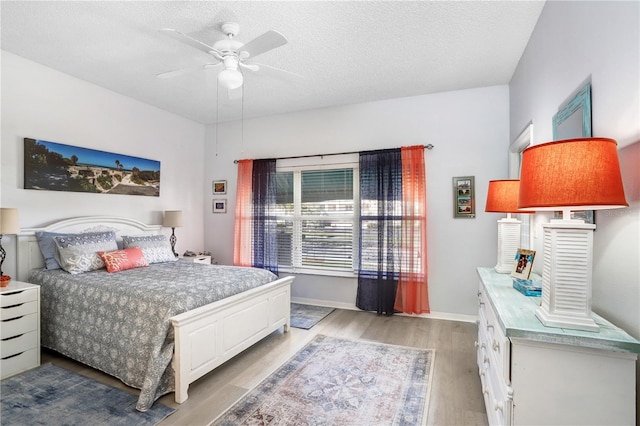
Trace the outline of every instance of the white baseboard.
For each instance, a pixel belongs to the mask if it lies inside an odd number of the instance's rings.
[[[414,317],[425,318],[463,322],[475,323],[478,319],[478,315],[470,315],[440,312],[432,312],[428,314],[411,315],[400,313],[395,315]],[[350,310],[361,310],[353,304],[330,301],[318,299],[302,298],[292,297],[291,301],[295,303],[319,306]]]

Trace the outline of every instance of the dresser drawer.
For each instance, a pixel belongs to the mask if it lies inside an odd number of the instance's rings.
[[[481,374],[481,382],[483,378],[484,380],[482,389],[487,413],[488,424],[492,425],[510,425],[513,406],[513,392],[511,387],[505,384],[499,374],[490,363],[485,365],[484,378]]]
[[[6,358],[18,354],[27,350],[37,348],[38,346],[38,339],[36,331],[31,331],[20,335],[0,341],[0,358]]]
[[[4,292],[0,294],[0,307],[4,308],[10,306],[21,304],[27,302],[33,301],[37,301],[37,289],[27,289],[25,290],[18,290],[10,292]]]
[[[502,379],[507,386],[511,383],[510,370],[510,340],[506,337],[487,297],[481,285],[478,296],[480,306],[479,313],[479,326],[485,331],[486,337],[486,350],[490,357],[493,368]]]
[[[38,317],[37,313],[33,313],[9,320],[4,320],[1,322],[0,339],[5,339],[23,334],[27,332],[37,330],[38,328]]]
[[[0,360],[0,380],[16,374],[38,366],[39,364],[39,348],[36,348],[27,350],[19,354]]]
[[[31,301],[15,305],[11,305],[4,307],[0,308],[0,320],[7,320],[23,316],[29,314],[36,313],[38,309],[37,301]]]

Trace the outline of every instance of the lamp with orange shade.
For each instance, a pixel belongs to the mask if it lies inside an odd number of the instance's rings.
[[[563,211],[562,218],[543,225],[544,239],[542,296],[541,305],[535,313],[538,318],[545,326],[594,331],[599,331],[599,327],[592,318],[591,311],[593,248],[593,233],[595,225],[571,218],[571,211],[610,209],[629,207],[625,197],[620,170],[616,140],[604,138],[585,138],[551,142],[530,147],[523,151],[518,209],[534,211]]]
[[[507,217],[498,220],[498,232],[497,263],[494,269],[499,273],[507,273],[511,272],[516,252],[520,245],[521,221],[511,217],[512,213],[520,214],[525,213],[534,213],[529,211],[522,211],[518,210],[518,199],[520,180],[493,180],[489,182],[485,212],[503,213],[507,213]]]

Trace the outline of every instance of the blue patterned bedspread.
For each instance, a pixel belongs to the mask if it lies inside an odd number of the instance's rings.
[[[276,280],[276,276],[269,271],[253,268],[197,264],[177,261],[113,273],[101,270],[75,275],[59,270],[34,270],[30,276],[30,282],[41,285],[41,333],[42,345],[118,378],[128,385],[141,390],[136,409],[144,412],[161,396],[174,390],[172,360],[174,345],[173,329],[169,319],[173,316]]]

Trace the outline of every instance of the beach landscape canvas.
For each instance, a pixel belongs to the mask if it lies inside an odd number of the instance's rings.
[[[153,196],[160,196],[160,161],[153,160],[35,139],[24,138],[24,189],[118,194]]]

